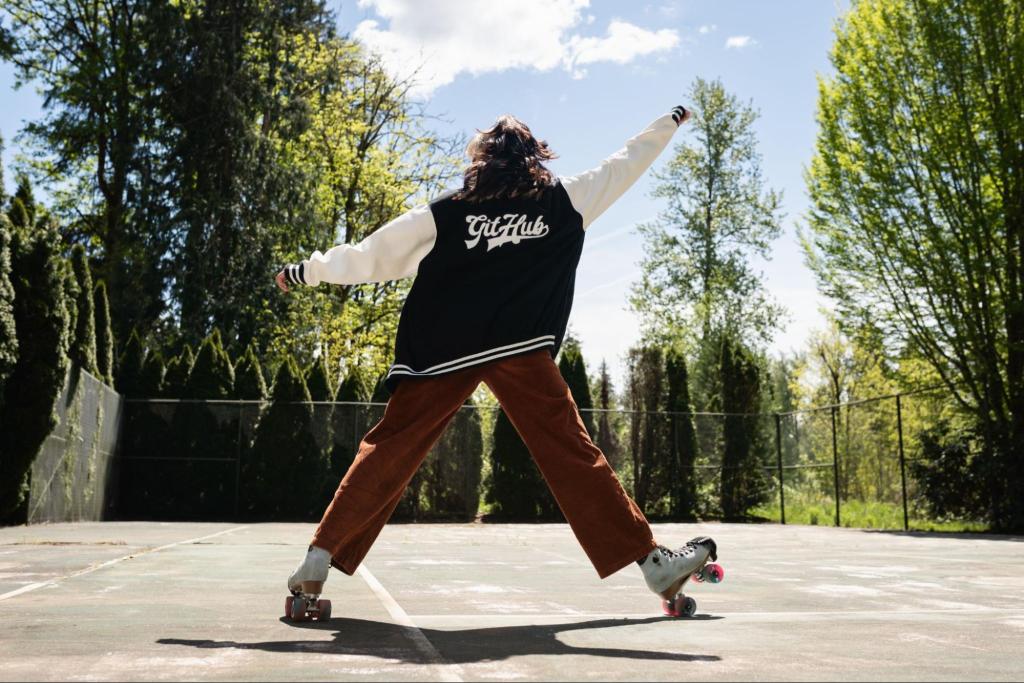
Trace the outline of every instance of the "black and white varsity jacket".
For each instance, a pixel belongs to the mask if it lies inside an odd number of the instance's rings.
[[[538,198],[469,202],[452,199],[453,191],[402,214],[355,245],[342,244],[285,268],[286,279],[294,284],[362,284],[416,276],[400,314],[393,361],[384,383],[392,394],[402,379],[436,376],[545,347],[555,358],[566,330],[574,293],[575,275],[587,228],[642,175],[668,144],[685,111],[678,107],[658,118],[597,167],[573,177],[561,177]]]

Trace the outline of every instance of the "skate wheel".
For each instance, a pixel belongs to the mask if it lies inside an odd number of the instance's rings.
[[[668,616],[673,617],[678,617],[679,615],[674,606],[674,601],[662,600],[662,605],[663,613]]]
[[[688,597],[682,598],[682,604],[680,609],[678,609],[680,616],[687,617],[691,617],[695,614],[697,605],[695,599]]]
[[[293,621],[302,621],[306,620],[307,613],[306,606],[306,602],[304,598],[299,596],[292,600],[291,605],[290,616]]]
[[[702,573],[704,580],[710,583],[720,583],[724,578],[724,570],[719,564],[707,564]]]
[[[331,600],[318,600],[318,607],[319,611],[318,620],[322,621],[330,619],[331,613]]]
[[[293,602],[295,598],[292,596],[287,596],[285,604],[285,618],[291,618]]]

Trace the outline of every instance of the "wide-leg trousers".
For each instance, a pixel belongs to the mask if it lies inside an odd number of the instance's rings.
[[[546,348],[436,376],[403,379],[387,404],[383,417],[362,439],[356,457],[343,478],[312,539],[312,544],[331,552],[333,565],[349,575],[354,573],[397,506],[409,482],[444,429],[481,381],[487,384],[523,440],[581,546],[602,579],[649,553],[656,545],[647,519],[622,487],[608,461],[589,436],[570,391]]]

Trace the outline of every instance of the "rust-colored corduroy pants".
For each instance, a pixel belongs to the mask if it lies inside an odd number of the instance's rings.
[[[646,518],[624,490],[605,457],[589,437],[569,389],[546,348],[438,376],[403,379],[388,402],[383,418],[365,435],[352,465],[342,480],[313,537],[312,544],[331,552],[334,566],[348,574],[354,573],[398,504],[408,483],[446,426],[482,380],[491,389],[531,453],[575,535],[601,578],[616,572],[653,550],[656,544]]]

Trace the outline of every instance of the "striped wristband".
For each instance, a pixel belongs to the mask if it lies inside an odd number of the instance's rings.
[[[289,284],[308,284],[304,277],[304,264],[300,263],[301,264],[288,264],[283,267],[283,271],[285,274],[285,278]]]
[[[683,119],[686,113],[686,109],[680,105],[675,107],[671,111],[671,116],[678,126]]]

